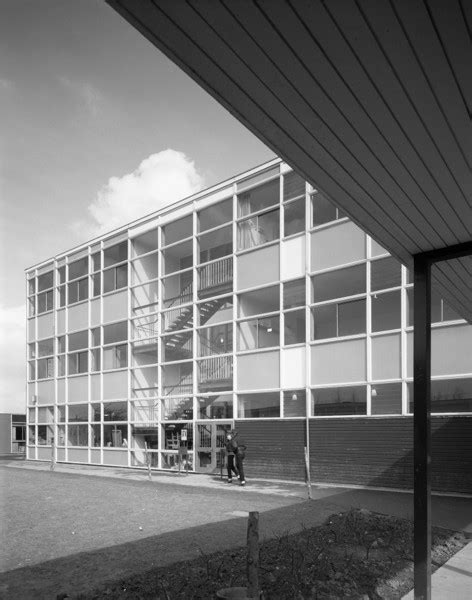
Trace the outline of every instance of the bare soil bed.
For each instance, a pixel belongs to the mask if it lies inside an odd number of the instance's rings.
[[[398,600],[413,587],[413,527],[410,521],[373,513],[363,509],[333,514],[319,527],[305,528],[298,534],[283,534],[273,539],[262,541],[260,551],[260,582],[264,600],[286,600],[329,600],[347,598],[355,600],[381,599]],[[122,599],[186,600],[215,598],[218,589],[246,585],[246,548],[209,554],[202,553],[199,558],[117,581],[89,594],[76,596],[81,600]],[[433,547],[432,554],[433,570],[440,566],[465,545],[466,540],[463,534],[439,528],[433,528]]]

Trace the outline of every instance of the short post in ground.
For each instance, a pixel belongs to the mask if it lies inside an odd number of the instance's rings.
[[[145,457],[148,473],[148,477],[149,481],[152,481],[151,464],[151,459],[150,455],[148,451],[148,446],[146,441],[145,443]]]
[[[53,471],[55,470],[56,463],[55,444],[55,440],[54,435],[51,439],[51,455],[50,470]]]
[[[259,599],[259,512],[254,511],[249,513],[247,533],[247,574],[248,584],[247,597],[253,599]]]

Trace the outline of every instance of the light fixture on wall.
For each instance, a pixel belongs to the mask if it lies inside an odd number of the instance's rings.
[[[272,327],[268,327],[267,329],[267,333],[272,333],[273,330]]]
[[[377,397],[377,392],[376,388],[372,387],[371,392],[371,397]]]
[[[295,393],[293,393],[292,396],[292,401],[296,402],[298,398],[297,394]]]

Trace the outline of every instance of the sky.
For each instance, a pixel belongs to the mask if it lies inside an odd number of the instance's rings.
[[[0,238],[1,242],[0,295],[0,412],[23,412],[25,400],[25,298],[24,269],[93,237],[273,158],[274,154],[223,108],[102,0],[0,0]]]

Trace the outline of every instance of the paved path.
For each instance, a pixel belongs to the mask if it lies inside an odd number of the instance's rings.
[[[472,597],[472,543],[469,543],[446,563],[432,574],[432,600],[470,600]],[[413,590],[403,597],[403,600],[414,600],[414,594]]]

